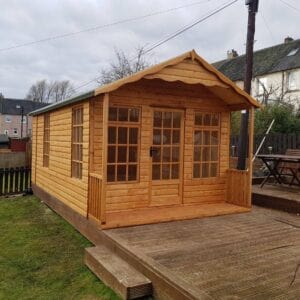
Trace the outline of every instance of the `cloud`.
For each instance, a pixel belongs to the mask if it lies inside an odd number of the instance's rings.
[[[215,0],[208,0],[198,5],[136,21],[46,42],[0,52],[0,91],[7,97],[21,98],[25,96],[31,84],[38,80],[45,78],[51,80],[69,79],[75,86],[83,83],[99,75],[99,70],[114,59],[114,47],[118,47],[131,55],[136,47],[143,45],[151,45],[171,33],[199,18],[227,1]],[[68,0],[38,1],[14,0],[8,1],[0,0],[1,4],[0,33],[1,48],[7,47],[65,33],[72,32],[99,25],[113,22],[191,3],[197,1],[167,0],[163,1],[155,0],[106,0]],[[207,60],[211,62],[224,59],[228,50],[234,48],[240,53],[244,52],[245,46],[247,22],[247,8],[242,0],[165,44],[155,49],[151,59],[158,62],[194,48]],[[255,50],[280,43],[288,35],[299,39],[297,25],[298,13],[278,1],[265,0],[261,2],[257,19]],[[92,84],[86,88],[93,88]]]

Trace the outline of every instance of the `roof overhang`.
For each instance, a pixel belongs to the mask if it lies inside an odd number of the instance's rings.
[[[171,82],[178,80],[190,85],[197,84],[203,85],[219,98],[225,102],[229,102],[228,107],[232,110],[236,110],[247,109],[251,107],[262,108],[261,104],[247,93],[241,89],[233,82],[214,67],[202,58],[193,50],[141,71],[134,74],[111,83],[102,86],[92,91],[70,99],[33,111],[30,115],[36,115],[87,99],[94,96],[111,92],[118,89],[124,85],[136,82],[142,79],[159,79]],[[209,80],[205,78],[200,78],[174,79],[173,77],[159,74],[158,73],[165,68],[178,64],[186,59],[190,59],[197,62],[210,74],[214,76],[217,80]]]

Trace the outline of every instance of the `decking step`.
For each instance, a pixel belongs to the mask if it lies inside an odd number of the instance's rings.
[[[124,299],[134,299],[151,295],[152,293],[152,284],[150,280],[131,266],[125,261],[107,248],[103,246],[95,246],[97,247],[85,248],[85,263],[91,270],[98,277],[107,285],[119,294]]]

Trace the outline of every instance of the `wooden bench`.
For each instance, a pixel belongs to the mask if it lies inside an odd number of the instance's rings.
[[[299,186],[300,184],[299,178],[298,174],[300,174],[300,163],[296,164],[298,163],[281,162],[278,167],[279,173],[280,175],[287,176],[291,176],[292,178],[289,184],[292,185],[296,179],[297,182],[298,181]],[[300,158],[300,149],[287,149],[285,154],[291,156],[299,156]]]

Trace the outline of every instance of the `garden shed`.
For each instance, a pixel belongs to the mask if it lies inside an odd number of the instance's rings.
[[[251,205],[251,162],[245,172],[229,168],[230,146],[230,112],[245,109],[250,110],[249,133],[249,161],[251,161],[254,109],[260,106],[258,102],[238,87],[192,50],[179,56],[125,78],[100,87],[86,94],[33,111],[33,129],[32,182],[34,192],[51,205],[51,201],[59,203],[69,212],[81,215],[98,224],[102,228],[109,228],[243,212],[249,211]]]

